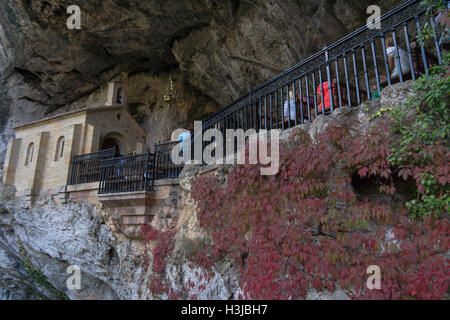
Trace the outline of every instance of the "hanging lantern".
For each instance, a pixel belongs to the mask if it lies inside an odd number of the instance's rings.
[[[174,87],[174,83],[171,75],[169,80],[170,84],[170,87],[167,87],[165,88],[164,101],[168,103],[172,102],[173,99],[174,101],[177,97],[178,89],[175,89]]]

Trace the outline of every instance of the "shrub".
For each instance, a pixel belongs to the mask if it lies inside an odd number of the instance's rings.
[[[449,186],[450,173],[448,164],[450,156],[449,141],[450,128],[449,124],[450,86],[450,77],[445,76],[450,65],[450,55],[446,54],[443,66],[433,67],[428,77],[424,76],[414,83],[414,90],[416,94],[407,105],[394,111],[392,117],[394,121],[393,132],[398,133],[399,138],[391,143],[391,153],[388,159],[393,166],[399,168],[399,175],[405,179],[412,177],[416,180],[418,193],[416,199],[406,203],[414,218],[447,212],[450,201]],[[412,109],[416,112],[412,118],[407,116]]]

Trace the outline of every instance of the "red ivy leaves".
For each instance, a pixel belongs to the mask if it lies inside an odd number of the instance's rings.
[[[165,258],[170,255],[174,248],[174,244],[173,239],[175,235],[175,231],[161,231],[154,229],[151,226],[147,225],[141,227],[141,232],[143,233],[145,242],[154,241],[158,241],[157,246],[152,250],[153,258],[152,269],[153,275],[150,281],[150,289],[152,293],[161,295],[162,294],[167,294],[169,299],[174,299],[179,296],[179,293],[173,292],[168,284],[164,279],[166,265]],[[147,270],[145,266],[149,266],[148,257],[144,260],[144,270]]]
[[[209,232],[214,241],[213,246],[195,258],[204,269],[210,267],[214,260],[226,256],[236,261],[241,267],[241,287],[244,291],[240,298],[265,299],[286,299],[304,297],[310,288],[323,289],[333,292],[337,287],[352,289],[354,299],[403,299],[408,298],[431,299],[442,298],[448,290],[449,276],[448,262],[439,255],[448,252],[450,245],[448,218],[430,219],[422,223],[411,222],[403,207],[393,212],[389,206],[375,203],[359,202],[349,186],[350,176],[355,171],[363,178],[371,176],[379,177],[381,190],[392,195],[396,193],[393,174],[406,180],[413,176],[420,184],[420,174],[430,172],[439,176],[439,183],[448,184],[448,164],[436,160],[443,159],[436,150],[427,150],[427,157],[433,158],[435,162],[407,167],[394,171],[387,158],[390,154],[391,135],[387,126],[366,134],[354,136],[345,128],[330,127],[313,142],[307,134],[301,131],[291,138],[290,146],[281,146],[281,167],[278,176],[261,177],[258,166],[240,166],[228,175],[227,184],[223,186],[217,176],[199,176],[193,184],[193,196],[196,201],[200,225]],[[383,269],[381,290],[370,291],[365,287],[366,270],[369,265],[378,265]],[[330,185],[333,168],[348,169],[349,177],[335,178],[338,184]],[[393,238],[386,237],[388,229],[392,230]]]

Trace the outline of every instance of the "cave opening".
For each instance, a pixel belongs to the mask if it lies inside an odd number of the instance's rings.
[[[351,178],[351,184],[357,196],[358,201],[364,201],[367,199],[370,201],[375,201],[379,200],[383,202],[389,201],[402,202],[407,202],[417,198],[417,187],[414,179],[410,178],[406,181],[393,172],[392,177],[392,181],[395,185],[396,191],[395,195],[391,196],[384,193],[380,192],[380,183],[389,183],[386,180],[377,176],[373,176],[361,178],[356,171]]]

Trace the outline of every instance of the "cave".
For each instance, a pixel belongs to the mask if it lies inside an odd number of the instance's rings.
[[[376,176],[372,176],[361,178],[356,171],[351,178],[351,184],[359,201],[365,201],[366,199],[370,201],[375,201],[379,200],[385,202],[407,202],[417,198],[417,188],[414,179],[410,178],[406,181],[396,174],[392,174],[392,179],[396,189],[396,193],[393,197],[379,191],[379,186],[383,178]]]

